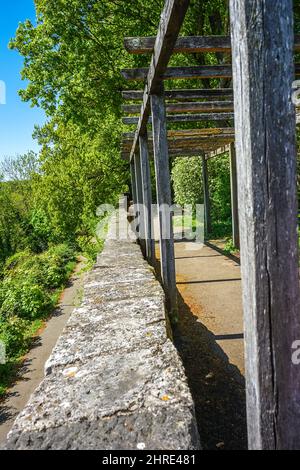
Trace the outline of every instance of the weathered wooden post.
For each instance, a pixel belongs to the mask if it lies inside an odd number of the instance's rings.
[[[134,156],[135,177],[136,181],[136,192],[137,200],[136,211],[136,215],[138,218],[138,237],[144,255],[145,257],[145,230],[144,219],[143,200],[142,177],[141,172],[141,168],[140,157],[139,152],[136,152]]]
[[[175,264],[174,245],[172,215],[170,211],[172,203],[171,198],[170,173],[169,164],[168,146],[164,95],[162,91],[161,94],[157,94],[151,95],[152,126],[153,130],[153,146],[155,167],[158,213],[159,214],[161,274],[163,283],[165,289],[171,320],[176,321],[177,315],[177,302],[176,281]]]
[[[237,173],[235,144],[231,142],[230,147],[230,172],[231,194],[231,201],[232,223],[232,235],[234,247],[238,249],[240,248],[239,227],[238,203]]]
[[[300,366],[292,362],[292,346],[294,341],[300,339],[300,320],[297,221],[295,118],[291,97],[292,82],[294,78],[293,53],[293,0],[230,0],[233,59],[233,74],[235,105],[236,146],[237,156],[241,253],[245,331],[247,398],[249,449],[300,449]]]
[[[151,264],[154,264],[155,256],[155,248],[153,228],[152,200],[151,181],[151,174],[149,160],[148,139],[147,132],[143,133],[145,134],[139,136],[140,156],[141,170],[142,182],[142,186],[144,206],[144,213],[145,235],[146,252],[146,256],[148,260]]]
[[[134,165],[134,159],[132,159],[132,162],[131,160],[130,164],[131,184],[132,194],[133,203],[135,204],[137,203],[136,188],[135,168]]]
[[[209,186],[208,177],[208,173],[206,156],[204,154],[202,157],[202,178],[203,184],[204,206],[204,214],[205,232],[205,236],[208,237],[208,235],[211,231],[211,226],[210,207]]]

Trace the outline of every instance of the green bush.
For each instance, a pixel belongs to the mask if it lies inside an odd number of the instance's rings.
[[[45,291],[44,287],[40,285],[32,283],[32,279],[30,277],[23,279],[17,277],[11,279],[9,278],[4,280],[0,289],[0,316],[3,318],[8,318],[15,315],[20,318],[31,319],[33,320],[42,316],[49,311],[52,305],[51,297],[47,291]]]
[[[174,195],[174,199],[176,203],[182,206],[189,204],[195,207],[195,205],[203,203],[202,167],[202,163],[201,158],[197,157],[187,159],[185,158],[179,158],[175,159],[172,169],[172,179]]]
[[[5,321],[0,322],[0,340],[5,343],[6,348],[6,352],[7,360],[20,357],[21,355],[25,353],[28,346],[28,329],[30,324],[31,323],[27,321],[16,316],[8,317]]]

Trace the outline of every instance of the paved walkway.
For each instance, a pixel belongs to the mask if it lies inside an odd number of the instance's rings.
[[[202,247],[192,242],[177,242],[175,246],[177,285],[178,290],[190,307],[194,315],[198,317],[200,322],[212,333],[217,344],[224,354],[224,359],[238,368],[240,372],[244,374],[243,322],[240,268],[238,263],[207,246]]]
[[[179,323],[174,332],[174,337],[186,370],[195,404],[197,420],[203,448],[212,450],[223,449],[247,449],[246,412],[244,374],[243,328],[240,269],[238,263],[221,254],[218,250],[206,245],[202,246],[192,242],[176,241],[175,248],[178,296],[179,306]],[[159,248],[157,243],[156,248],[157,258],[159,255]]]
[[[44,377],[44,366],[52,350],[66,323],[75,307],[80,301],[82,278],[82,274],[78,274],[83,267],[83,263],[78,263],[75,274],[71,278],[67,287],[64,291],[62,295],[58,306],[49,320],[45,328],[36,338],[34,345],[26,356],[24,363],[19,372],[17,381],[10,389],[5,399],[0,402],[0,444],[4,442],[9,431],[16,417],[25,406],[30,396],[40,383]]]

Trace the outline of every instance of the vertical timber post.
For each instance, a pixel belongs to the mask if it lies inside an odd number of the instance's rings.
[[[161,272],[162,280],[166,294],[169,313],[172,321],[176,322],[178,312],[177,303],[176,280],[175,263],[173,230],[171,208],[171,191],[169,162],[167,132],[164,93],[151,95],[152,126],[153,130],[153,146],[155,167],[157,198],[160,233],[160,246]]]
[[[143,201],[142,178],[141,171],[140,156],[138,152],[136,152],[134,158],[135,174],[136,180],[136,184],[137,206],[136,211],[138,219],[138,236],[143,253],[145,256],[145,237],[144,220]]]
[[[131,181],[132,195],[133,203],[136,204],[137,204],[136,186],[136,182],[135,171],[134,159],[131,160],[130,165]]]
[[[230,147],[230,171],[231,193],[231,201],[232,223],[232,235],[234,247],[238,249],[240,248],[239,229],[238,201],[237,176],[236,157],[235,144],[231,142]]]
[[[250,449],[300,449],[300,367],[292,358],[294,342],[300,339],[300,320],[297,220],[295,113],[291,97],[292,84],[294,77],[293,50],[294,46],[293,27],[293,1],[247,0],[230,0],[235,117],[242,276],[245,332],[248,439]]]
[[[202,175],[203,183],[204,205],[204,210],[205,232],[205,237],[208,237],[208,235],[211,231],[211,227],[210,208],[209,187],[208,177],[208,173],[206,156],[204,154],[202,157]]]
[[[155,260],[155,250],[153,228],[152,201],[151,180],[151,176],[149,160],[148,139],[147,132],[143,133],[145,134],[139,136],[140,156],[141,170],[142,180],[142,184],[144,207],[145,240],[146,246],[146,256],[149,262],[153,265]]]

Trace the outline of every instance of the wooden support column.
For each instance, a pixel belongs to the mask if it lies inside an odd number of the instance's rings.
[[[177,303],[176,280],[175,265],[174,244],[171,208],[171,191],[169,162],[166,117],[164,97],[163,92],[159,95],[151,95],[152,126],[153,130],[153,147],[155,167],[157,196],[160,232],[160,246],[161,272],[162,280],[166,293],[168,310],[172,321],[176,321],[177,317]]]
[[[202,159],[202,174],[203,184],[204,206],[204,211],[205,233],[206,238],[211,231],[211,226],[210,207],[209,186],[208,176],[207,163],[206,157],[203,154]]]
[[[131,182],[132,195],[133,203],[136,204],[137,204],[136,186],[135,168],[134,163],[134,158],[130,163]]]
[[[136,212],[138,219],[138,237],[144,255],[145,257],[145,236],[143,202],[143,197],[142,180],[141,169],[140,156],[138,152],[134,155],[134,162],[136,182],[136,189],[137,203]]]
[[[231,142],[230,147],[230,170],[231,192],[231,201],[232,223],[232,235],[234,247],[238,249],[240,248],[239,227],[238,204],[238,199],[237,176],[236,157],[235,144]]]
[[[148,141],[147,133],[145,133],[139,137],[140,153],[141,172],[142,178],[142,184],[144,207],[145,240],[146,250],[146,256],[149,262],[153,265],[155,260],[155,248],[153,228],[152,200],[151,181],[151,176],[149,160]]]
[[[293,50],[293,1],[247,0],[230,0],[233,59],[233,75],[235,106],[236,145],[238,176],[239,208],[245,337],[248,431],[250,449],[300,449],[300,365],[292,360],[293,347],[300,337],[299,271],[298,264],[296,166],[295,112],[291,99],[292,83],[294,79]]]

